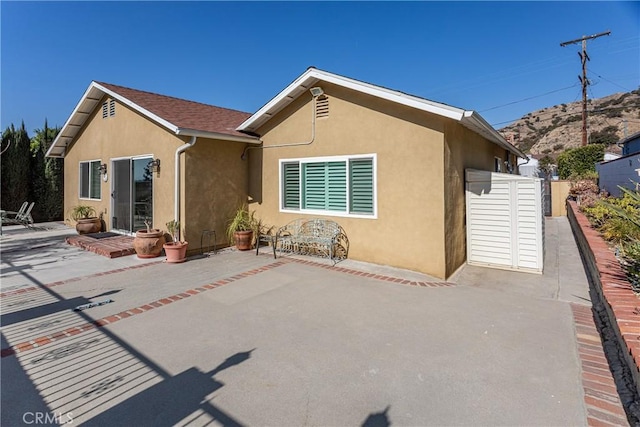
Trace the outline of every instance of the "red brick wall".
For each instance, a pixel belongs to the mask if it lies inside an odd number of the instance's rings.
[[[568,218],[585,261],[587,272],[605,307],[622,348],[625,352],[626,360],[633,375],[636,387],[640,394],[640,298],[633,292],[624,272],[614,254],[606,242],[591,225],[588,219],[579,209],[575,201],[567,201]]]

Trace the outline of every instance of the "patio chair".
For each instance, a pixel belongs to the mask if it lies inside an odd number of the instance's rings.
[[[26,209],[26,210],[15,212],[15,215],[12,217],[6,214],[12,214],[12,212],[2,212],[2,225],[22,225],[28,228],[33,224],[33,219],[30,213],[35,203],[36,202],[31,202]]]
[[[26,201],[25,201],[17,212],[13,211],[2,211],[2,219],[4,220],[5,218],[14,219],[19,216],[23,214],[26,210],[28,206],[28,202]]]

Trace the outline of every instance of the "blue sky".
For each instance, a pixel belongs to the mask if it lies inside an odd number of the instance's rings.
[[[613,34],[588,42],[590,87],[588,96],[596,98],[638,88],[640,81],[640,2],[192,2],[0,2],[1,24],[1,99],[0,122],[1,129],[24,120],[29,133],[43,126],[46,117],[51,125],[62,126],[92,80],[96,80],[254,113],[310,66],[462,108],[479,111],[496,129],[532,110],[581,99],[579,44],[561,48],[561,42],[609,30]],[[504,107],[499,106],[530,98]]]

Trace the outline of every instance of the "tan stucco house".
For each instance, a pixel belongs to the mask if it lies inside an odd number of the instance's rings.
[[[224,231],[228,218],[242,202],[246,201],[246,190],[248,183],[248,166],[240,157],[246,145],[259,144],[258,139],[239,132],[235,128],[251,114],[104,83],[92,81],[47,153],[51,157],[64,157],[65,166],[64,187],[64,211],[67,218],[73,206],[80,204],[93,206],[102,216],[108,230],[124,234],[131,234],[145,227],[144,220],[150,221],[154,227],[166,230],[165,223],[175,218],[181,222],[183,232],[182,239],[190,242],[190,251],[199,249],[202,230],[216,230],[219,244],[224,242]]]
[[[465,262],[466,252],[464,172],[466,168],[494,171],[515,171],[518,156],[525,157],[523,153],[509,143],[476,112],[453,107],[316,69],[310,68],[239,126],[237,130],[258,136],[262,142],[261,147],[247,150],[250,163],[249,195],[259,216],[268,223],[282,225],[297,217],[319,216],[334,219],[345,229],[350,241],[349,258],[411,269],[446,279]]]
[[[415,270],[446,279],[465,262],[465,168],[516,173],[517,158],[525,155],[505,140],[479,114],[319,70],[311,67],[253,115],[93,81],[47,154],[65,157],[65,211],[79,203],[91,204],[103,213],[108,229],[129,234],[142,226],[141,219],[151,213],[155,227],[163,228],[164,223],[177,216],[182,222],[191,250],[198,249],[201,230],[216,229],[219,243],[224,243],[224,226],[232,211],[245,200],[265,223],[279,227],[296,218],[317,217],[333,219],[345,229],[350,241],[349,258]],[[154,159],[160,159],[160,170],[146,170]],[[99,171],[100,165],[107,165],[106,181]]]

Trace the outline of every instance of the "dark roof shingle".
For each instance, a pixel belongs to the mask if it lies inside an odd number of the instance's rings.
[[[102,82],[95,82],[100,85],[118,94],[157,116],[180,128],[238,136],[248,137],[248,135],[234,130],[251,115],[250,113],[214,106],[177,98],[129,88]]]

